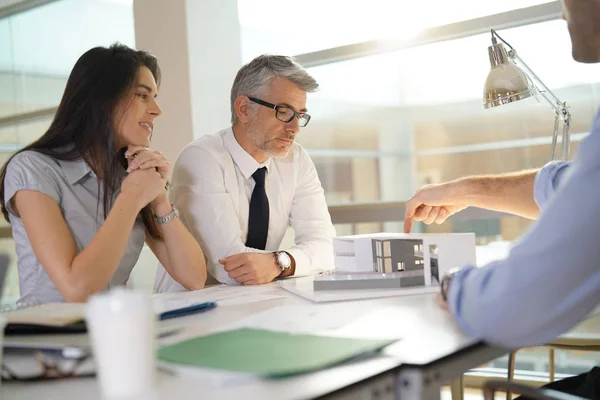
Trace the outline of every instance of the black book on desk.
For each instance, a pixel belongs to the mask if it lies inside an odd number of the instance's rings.
[[[17,309],[2,313],[7,320],[7,324],[5,328],[5,335],[24,335],[57,334],[84,333],[87,331],[85,320],[85,303],[47,303]]]

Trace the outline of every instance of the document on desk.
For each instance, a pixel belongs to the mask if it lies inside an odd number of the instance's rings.
[[[175,375],[179,377],[189,379],[195,382],[216,387],[229,388],[236,386],[241,386],[250,384],[259,381],[261,377],[250,375],[246,373],[232,372],[207,368],[203,368],[192,365],[186,365],[158,360],[157,365],[158,369],[170,375]]]
[[[216,301],[219,306],[230,306],[270,300],[285,297],[281,294],[277,294],[279,289],[271,287],[245,286],[235,286],[219,285],[214,287],[188,292],[166,293],[157,294],[153,295],[154,309],[158,313],[190,306],[195,304],[212,301]]]
[[[370,354],[392,343],[392,340],[373,340],[353,339],[304,334],[297,334],[245,328],[232,331],[222,332],[185,341],[161,348],[158,353],[158,359],[165,362],[247,374],[262,377],[284,377],[322,369],[362,356]]]
[[[275,307],[241,319],[232,323],[219,327],[214,331],[220,331],[244,328],[251,328],[294,333],[314,333],[340,337],[372,339],[388,339],[399,340],[404,334],[406,327],[401,318],[394,318],[399,314],[392,309],[373,309],[373,304],[349,303],[337,303],[322,305],[288,305]]]

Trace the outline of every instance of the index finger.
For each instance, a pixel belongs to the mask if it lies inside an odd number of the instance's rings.
[[[135,154],[145,150],[148,150],[148,148],[143,146],[128,145],[128,147],[125,153],[125,157],[127,158]]]
[[[410,233],[412,228],[413,222],[413,218],[411,217],[409,218],[405,217],[404,222],[404,233]]]
[[[239,254],[235,254],[219,259],[218,261],[223,264],[224,263],[229,262],[233,260],[239,256],[241,254],[237,253]]]
[[[227,257],[223,259],[218,260],[220,264],[224,265],[226,271],[230,271],[240,267],[244,265],[244,261],[240,254],[236,254]]]
[[[414,195],[413,197],[408,200],[405,205],[404,228],[404,233],[410,233],[413,223],[414,216],[417,210],[421,205],[421,203],[415,199]]]

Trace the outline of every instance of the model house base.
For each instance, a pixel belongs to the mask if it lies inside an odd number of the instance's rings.
[[[335,268],[339,272],[368,272],[391,273],[402,278],[402,287],[409,286],[428,286],[433,284],[437,285],[445,273],[452,268],[468,265],[476,265],[475,248],[476,250],[475,233],[423,234],[409,234],[378,233],[374,234],[334,237]]]

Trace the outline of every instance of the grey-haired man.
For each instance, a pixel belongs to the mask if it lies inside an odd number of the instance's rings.
[[[172,202],[177,205],[188,228],[200,243],[206,255],[210,282],[253,284],[269,283],[276,278],[322,271],[333,267],[332,237],[335,233],[327,207],[323,190],[313,163],[304,149],[294,141],[300,130],[310,119],[306,106],[307,93],[316,91],[318,84],[304,69],[289,57],[272,55],[261,55],[240,69],[233,83],[231,94],[232,126],[215,134],[201,137],[184,148],[175,165],[172,184]],[[159,292],[184,290],[159,266],[155,288]],[[279,251],[288,225],[295,230],[295,246]]]

